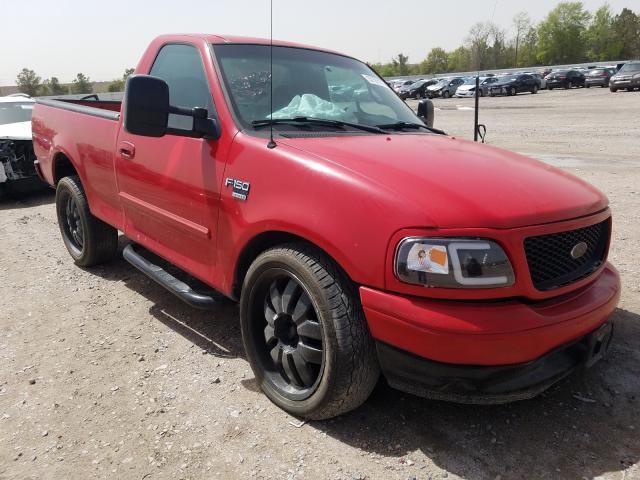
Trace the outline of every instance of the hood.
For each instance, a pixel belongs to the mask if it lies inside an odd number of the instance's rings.
[[[13,140],[31,140],[32,138],[31,121],[22,122],[0,125],[0,140],[4,140],[8,139]]]
[[[377,188],[393,192],[404,199],[409,207],[424,211],[424,225],[405,225],[409,227],[430,226],[443,228],[470,227],[510,228],[560,221],[580,217],[603,210],[607,205],[607,198],[594,187],[568,173],[546,164],[514,153],[485,145],[440,135],[418,134],[401,134],[397,135],[360,135],[348,137],[289,138],[278,141],[338,165],[371,182],[373,191]]]
[[[438,84],[434,84],[428,87],[427,88],[427,89],[432,90],[438,90],[444,87],[446,85],[442,83],[436,83]]]

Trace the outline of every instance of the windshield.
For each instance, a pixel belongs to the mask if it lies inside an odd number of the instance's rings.
[[[513,75],[511,76],[505,76],[500,79],[500,81],[505,82],[509,82],[517,80],[518,77]]]
[[[628,63],[624,65],[623,66],[620,70],[619,73],[627,73],[640,71],[640,62],[638,63]]]
[[[0,103],[0,125],[22,122],[27,122],[31,120],[33,104],[28,102],[22,103]]]
[[[365,125],[372,125],[402,122],[421,123],[410,108],[401,100],[391,88],[366,65],[354,59],[331,53],[292,47],[273,47],[273,119],[283,119],[301,117],[343,121]],[[234,44],[221,44],[212,46],[222,71],[222,75],[235,115],[245,128],[254,122],[270,118],[270,49],[268,45]],[[278,128],[296,128],[285,124]]]

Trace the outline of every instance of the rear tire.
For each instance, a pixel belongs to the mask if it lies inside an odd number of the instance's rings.
[[[374,345],[359,300],[356,288],[327,254],[303,243],[295,243],[270,249],[259,255],[250,267],[244,281],[240,304],[240,317],[244,347],[258,385],[272,402],[291,414],[311,419],[327,419],[357,408],[368,398],[379,377],[379,369]]]
[[[590,84],[585,84],[585,88],[590,88]]]
[[[538,88],[535,84],[534,86],[531,93],[533,94],[537,94],[538,90]]]
[[[96,218],[90,211],[84,190],[78,176],[71,176],[61,179],[58,183],[56,191],[56,208],[58,223],[64,243],[75,263],[80,266],[88,267],[112,260],[116,256],[118,243],[118,233],[116,229]]]
[[[617,91],[617,88],[611,87],[610,86],[610,91],[614,93],[618,92]]]
[[[573,86],[572,82],[570,81],[565,84],[565,89],[571,89]]]

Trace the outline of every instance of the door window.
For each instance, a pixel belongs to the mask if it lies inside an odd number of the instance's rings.
[[[171,44],[163,46],[155,60],[149,75],[163,79],[169,85],[170,105],[188,108],[200,107],[208,109],[209,117],[215,117],[214,107],[206,76],[199,51],[195,46],[182,44]],[[181,115],[169,114],[168,127],[183,130],[193,130],[193,118]]]

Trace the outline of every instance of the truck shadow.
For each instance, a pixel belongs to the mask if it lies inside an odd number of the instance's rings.
[[[371,454],[374,458],[400,466],[420,461],[416,453],[423,453],[440,468],[464,478],[483,479],[492,478],[592,478],[608,472],[622,472],[640,460],[640,356],[636,347],[640,338],[640,315],[618,308],[613,317],[616,322],[616,337],[608,358],[585,373],[577,372],[536,399],[506,405],[486,406],[468,406],[422,399],[393,390],[381,382],[369,400],[358,410],[333,420],[313,423],[315,427],[340,441]]]
[[[55,203],[55,192],[53,189],[39,185],[32,190],[22,191],[0,192],[0,211],[9,210],[14,210],[26,208],[30,208]]]
[[[220,307],[211,311],[201,311],[187,305],[164,288],[148,278],[120,257],[117,261],[109,263],[108,267],[88,269],[90,273],[111,281],[123,281],[126,287],[139,294],[152,303],[149,312],[154,318],[186,339],[207,353],[219,357],[244,358],[244,353],[242,345],[237,305],[226,299],[220,298]],[[168,264],[152,254],[145,254],[145,256],[175,274],[174,269]],[[130,242],[125,237],[119,236],[119,253]],[[189,283],[198,282],[193,278]]]
[[[421,478],[421,453],[441,469],[464,478],[478,479],[495,478],[592,478],[608,472],[622,472],[640,460],[640,355],[636,348],[640,338],[640,315],[618,308],[613,317],[616,322],[615,338],[608,358],[584,374],[577,372],[536,399],[506,405],[486,406],[469,406],[427,400],[402,393],[390,388],[381,380],[368,401],[357,410],[332,420],[311,422],[309,426],[371,456],[373,461],[393,464]],[[105,279],[123,282],[129,288],[153,303],[148,312],[160,322],[211,355],[222,357],[245,358],[241,340],[237,305],[224,301],[217,311],[199,311],[183,303],[121,259],[103,268],[91,271]],[[255,381],[248,379],[242,382],[243,387],[255,391]],[[129,242],[121,237],[120,250]]]

